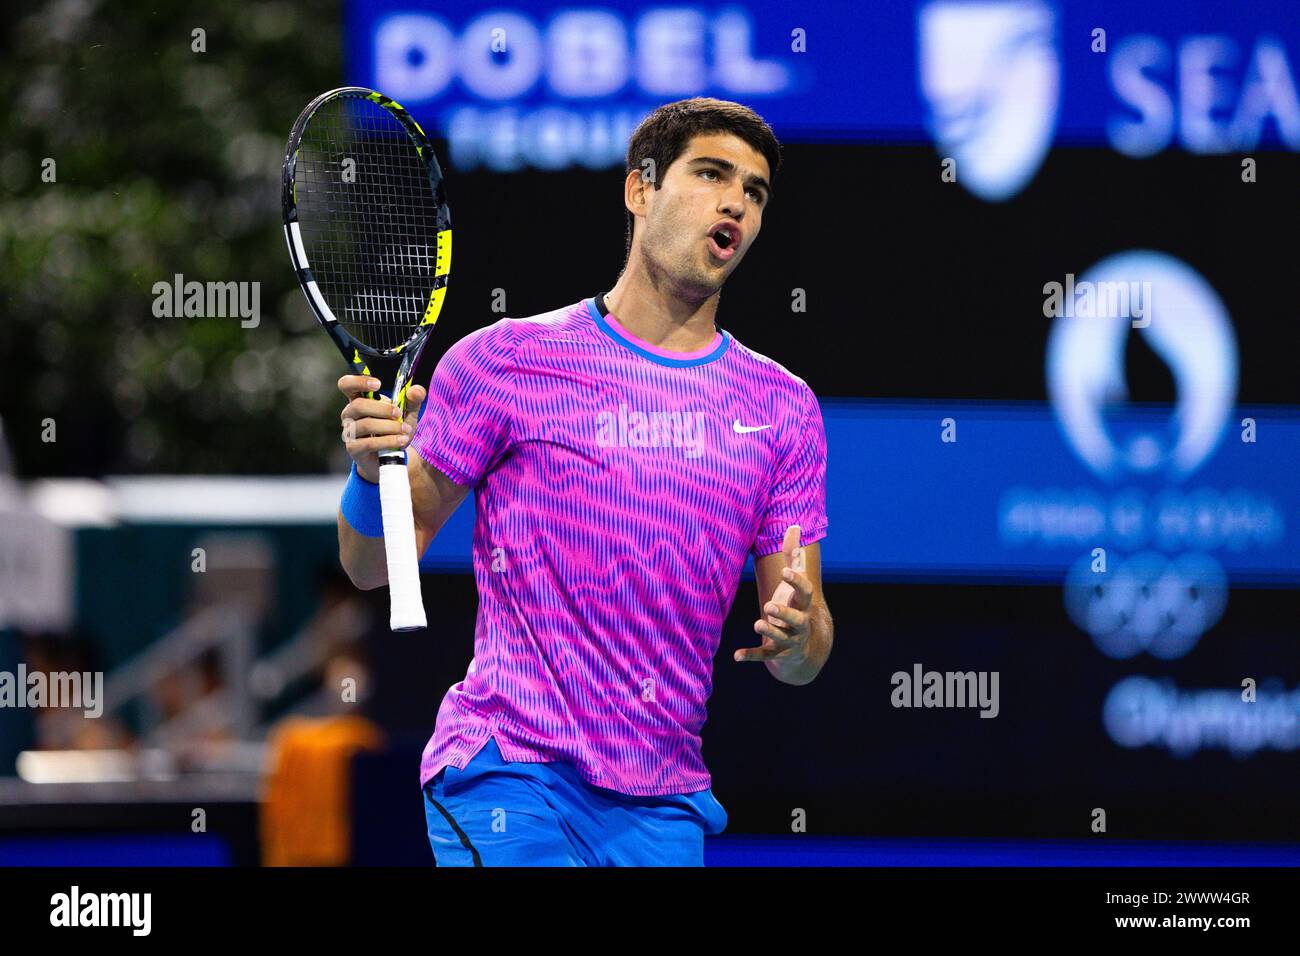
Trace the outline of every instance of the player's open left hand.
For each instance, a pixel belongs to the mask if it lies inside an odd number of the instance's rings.
[[[754,629],[763,639],[761,646],[737,650],[733,658],[738,662],[771,660],[780,657],[803,655],[808,640],[810,624],[808,611],[812,603],[813,589],[811,582],[804,573],[805,569],[804,549],[800,543],[800,527],[792,524],[787,530],[782,548],[785,564],[782,574],[782,580],[763,609],[765,617],[755,622]]]

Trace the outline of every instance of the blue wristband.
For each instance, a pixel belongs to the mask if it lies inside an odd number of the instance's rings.
[[[379,485],[371,482],[359,475],[354,462],[342,496],[340,508],[345,520],[358,534],[368,537],[383,537],[383,525]]]

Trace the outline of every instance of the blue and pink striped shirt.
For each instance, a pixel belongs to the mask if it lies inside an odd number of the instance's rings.
[[[636,338],[589,299],[540,316],[499,320],[453,344],[438,364],[411,448],[454,481],[475,488],[476,514],[472,560],[480,599],[472,659],[465,678],[447,691],[421,765],[422,784],[449,764],[461,770],[492,735],[509,762],[569,762],[588,783],[635,796],[693,793],[711,786],[700,748],[713,662],[747,556],[779,552],[787,526],[800,524],[804,544],[825,537],[825,431],[819,406],[806,382],[722,332],[704,349],[688,353],[664,351]]]

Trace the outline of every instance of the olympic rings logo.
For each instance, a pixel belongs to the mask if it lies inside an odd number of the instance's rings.
[[[1076,625],[1089,634],[1102,654],[1114,659],[1129,659],[1145,651],[1162,660],[1173,660],[1188,654],[1203,634],[1217,623],[1227,606],[1228,582],[1223,568],[1214,558],[1198,552],[1171,557],[1155,552],[1142,552],[1112,565],[1103,572],[1093,571],[1093,557],[1087,554],[1068,571],[1065,586],[1065,608]]]

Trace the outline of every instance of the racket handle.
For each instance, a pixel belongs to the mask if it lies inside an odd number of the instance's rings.
[[[420,586],[417,549],[410,488],[405,455],[384,454],[381,458],[379,473],[381,507],[390,594],[390,629],[395,632],[411,631],[425,628],[427,624]]]

